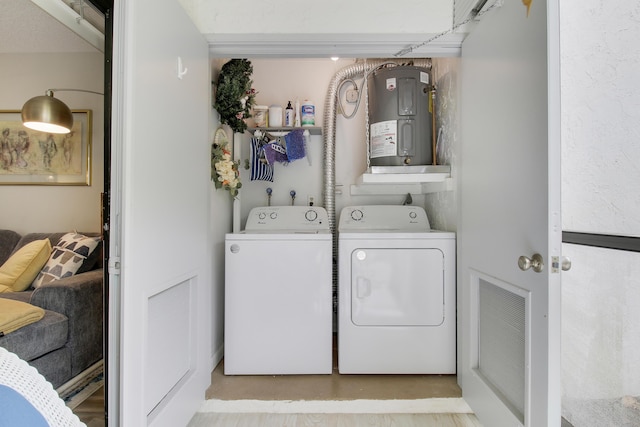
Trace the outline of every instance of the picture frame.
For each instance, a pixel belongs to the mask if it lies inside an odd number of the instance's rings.
[[[91,186],[92,130],[92,110],[72,110],[74,122],[72,131],[68,134],[50,134],[26,128],[21,122],[21,110],[0,110],[0,185],[68,185]]]

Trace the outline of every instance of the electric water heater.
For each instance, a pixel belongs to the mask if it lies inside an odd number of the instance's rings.
[[[394,66],[377,69],[368,77],[370,140],[370,165],[376,166],[432,165],[431,125],[432,121],[429,109],[429,101],[431,94],[430,69],[413,66]]]

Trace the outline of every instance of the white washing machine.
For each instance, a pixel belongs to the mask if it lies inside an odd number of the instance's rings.
[[[332,239],[326,210],[321,207],[295,206],[255,207],[249,214],[244,232],[225,235],[225,305],[224,372],[229,375],[292,374],[332,374]]]
[[[412,206],[353,206],[344,208],[341,212],[338,231],[338,280],[339,296],[338,325],[338,366],[340,374],[452,374],[456,372],[455,233],[431,230],[424,208]]]

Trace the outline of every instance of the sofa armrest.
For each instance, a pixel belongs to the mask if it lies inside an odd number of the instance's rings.
[[[103,357],[103,269],[98,269],[57,280],[46,284],[34,290],[29,303],[53,311],[66,315],[68,319],[69,334],[66,346],[70,349],[72,361],[71,367],[73,377]]]

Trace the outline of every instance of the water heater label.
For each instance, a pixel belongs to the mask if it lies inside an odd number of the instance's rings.
[[[420,72],[420,82],[425,84],[429,84],[429,74],[425,72]]]
[[[370,158],[377,158],[397,155],[397,120],[391,120],[371,124],[370,129]]]
[[[390,91],[392,91],[396,89],[397,85],[396,78],[387,78],[386,81],[386,89]]]

